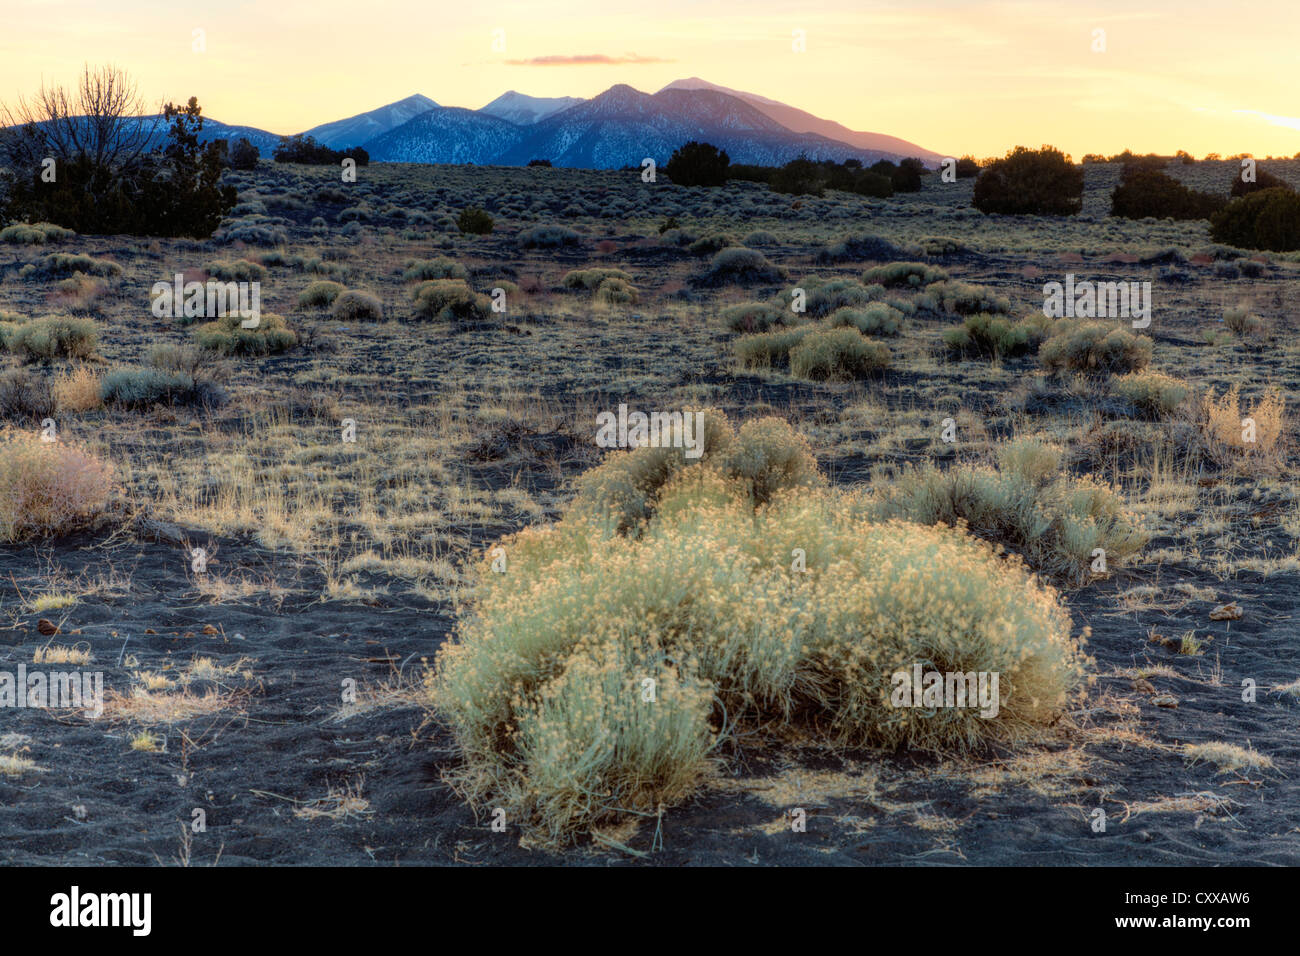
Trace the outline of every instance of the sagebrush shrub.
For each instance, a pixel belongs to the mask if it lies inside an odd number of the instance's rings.
[[[1144,546],[1147,536],[1115,490],[1090,478],[1071,478],[1061,470],[1060,451],[1033,439],[1019,439],[1000,448],[997,466],[953,465],[945,470],[933,465],[905,468],[893,480],[879,483],[873,513],[880,518],[901,518],[926,525],[962,523],[972,533],[1006,546],[1019,553],[1034,570],[1065,583],[1081,584],[1091,576],[1096,548],[1104,549],[1107,569],[1118,566]]]
[[[197,403],[196,380],[189,374],[150,367],[116,369],[107,373],[100,383],[100,397],[103,403],[117,405],[128,408],[144,408],[156,405],[185,405]]]
[[[331,280],[319,280],[309,284],[298,296],[298,306],[301,308],[320,307],[332,305],[335,300],[347,289],[342,284]]]
[[[380,321],[383,317],[383,308],[381,300],[371,293],[360,290],[348,290],[337,296],[331,309],[331,317],[343,321]]]
[[[580,242],[580,234],[570,228],[557,225],[539,225],[521,232],[517,238],[517,242],[521,248],[537,248],[550,249],[576,245]]]
[[[984,286],[953,280],[942,280],[929,285],[917,299],[918,307],[934,311],[966,315],[980,313],[1008,313],[1013,309],[1010,299]]]
[[[199,348],[222,355],[264,355],[283,352],[297,344],[297,336],[287,326],[282,316],[274,313],[262,312],[256,328],[244,328],[242,324],[244,320],[237,314],[228,315],[197,327],[194,332],[194,341]]]
[[[119,264],[110,260],[96,258],[83,254],[51,253],[37,262],[26,265],[19,272],[20,277],[24,279],[60,276],[69,276],[78,272],[91,276],[110,278],[121,276],[124,271]]]
[[[902,258],[903,252],[891,242],[880,237],[868,234],[849,235],[837,242],[826,245],[818,251],[817,260],[824,263],[847,261],[875,260],[884,261]]]
[[[848,326],[856,329],[862,334],[892,336],[898,335],[902,328],[903,314],[899,309],[882,302],[873,302],[861,308],[839,308],[829,316],[829,323],[834,326]]]
[[[1035,351],[1051,330],[1051,321],[1039,313],[1024,319],[1014,320],[1006,316],[979,313],[967,317],[961,325],[944,331],[943,340],[950,350],[963,354],[992,358],[1014,357]]]
[[[884,287],[879,285],[865,286],[852,279],[842,278],[821,282],[805,288],[805,306],[806,314],[812,317],[824,317],[842,308],[866,306],[884,296]],[[784,298],[789,293],[783,293]]]
[[[608,305],[619,304],[635,304],[639,298],[638,290],[625,280],[615,277],[609,277],[602,281],[595,291],[594,296],[595,301]]]
[[[734,246],[719,251],[713,258],[708,268],[699,279],[703,284],[777,282],[784,278],[784,272],[778,267],[769,262],[760,251]]]
[[[47,222],[39,222],[34,224],[18,223],[0,229],[0,242],[35,245],[60,242],[76,237],[75,231]]]
[[[1105,375],[1139,371],[1149,365],[1152,355],[1153,343],[1151,339],[1134,333],[1111,322],[1082,320],[1058,320],[1052,327],[1052,332],[1039,347],[1039,359],[1047,369],[1057,371],[1075,371],[1090,375]]]
[[[62,441],[45,443],[36,433],[28,431],[2,431],[0,435],[0,541],[8,543],[30,537],[61,535],[75,531],[106,508],[113,485],[111,467],[84,450]]]
[[[722,317],[727,327],[733,331],[750,333],[767,331],[774,325],[784,324],[786,313],[772,304],[757,302],[747,302],[723,308]]]
[[[1152,370],[1132,373],[1114,378],[1110,384],[1112,392],[1128,402],[1145,415],[1156,417],[1168,417],[1191,395],[1191,385],[1181,380]]]
[[[561,283],[567,289],[585,289],[590,290],[598,288],[604,281],[611,278],[618,279],[627,283],[631,283],[631,276],[622,270],[614,268],[593,267],[591,268],[572,270],[563,276]]]
[[[869,285],[876,284],[888,287],[899,286],[918,287],[949,279],[949,274],[943,269],[918,262],[894,262],[868,269],[862,276],[862,282]]]
[[[411,260],[402,274],[403,281],[408,282],[442,279],[468,279],[468,272],[464,266],[446,258],[439,258],[431,260]]]
[[[1245,305],[1239,305],[1225,310],[1223,317],[1225,326],[1234,333],[1241,336],[1253,335],[1262,331],[1264,327],[1263,318],[1251,312],[1249,307]]]
[[[44,419],[53,415],[56,410],[56,400],[49,381],[45,376],[27,368],[7,368],[0,371],[0,417],[7,421],[32,426],[39,425]]]
[[[276,227],[252,223],[236,222],[229,226],[221,229],[213,236],[214,241],[230,244],[238,242],[250,245],[265,247],[273,247],[287,243],[288,237],[284,229]]]
[[[261,264],[245,259],[237,260],[218,260],[208,263],[205,267],[205,271],[210,277],[223,281],[249,282],[266,280],[268,270]]]
[[[810,333],[802,337],[789,351],[790,373],[796,376],[816,380],[846,381],[862,377],[889,367],[892,354],[885,344],[866,338],[853,328],[835,328]]]
[[[725,248],[737,246],[736,242],[730,237],[724,234],[712,234],[694,241],[687,246],[687,250],[690,254],[698,256],[712,255]]]
[[[29,361],[51,361],[59,358],[88,359],[96,354],[97,334],[95,323],[88,319],[63,316],[48,316],[22,322],[1,332],[6,349]]]
[[[815,330],[814,326],[804,325],[791,328],[744,336],[733,343],[733,350],[742,366],[748,369],[788,368],[790,351],[805,336]]]
[[[491,303],[487,296],[476,293],[462,279],[443,279],[422,282],[412,290],[412,297],[417,315],[434,320],[480,321],[491,315]]]

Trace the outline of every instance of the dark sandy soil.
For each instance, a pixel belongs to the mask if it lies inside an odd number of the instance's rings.
[[[0,735],[40,770],[0,779],[0,859],[7,864],[148,865],[181,863],[363,865],[474,864],[833,865],[1300,864],[1300,743],[1296,698],[1269,692],[1297,675],[1297,575],[1239,576],[1228,595],[1246,610],[1241,621],[1209,623],[1210,601],[1116,616],[1113,594],[1135,583],[1124,575],[1069,597],[1075,615],[1091,621],[1099,682],[1086,711],[1071,715],[1079,730],[1039,749],[1031,774],[1015,777],[1025,757],[987,753],[960,765],[902,754],[825,754],[790,743],[733,749],[717,779],[694,802],[611,837],[642,856],[591,843],[557,855],[521,846],[517,832],[493,833],[439,778],[453,760],[448,733],[410,701],[339,718],[342,681],[375,687],[401,673],[415,677],[453,626],[449,611],[412,598],[391,606],[312,602],[320,586],[270,554],[231,542],[216,542],[220,570],[270,575],[289,593],[277,602],[209,604],[198,596],[178,547],[123,536],[107,549],[76,540],[0,550],[0,592],[8,609],[53,557],[70,574],[132,569],[130,592],[109,600],[91,598],[51,616],[63,633],[42,637],[31,614],[0,630],[0,669],[12,670],[50,640],[90,647],[108,693],[128,687],[131,671],[158,670],[203,656],[250,673],[193,685],[232,694],[227,707],[167,731],[163,753],[131,750],[132,721],[27,710],[0,711]],[[1220,774],[1212,764],[1187,765],[1179,747],[1214,740],[1247,742],[1275,762],[1271,770]],[[356,783],[368,804],[343,817],[305,818],[294,811],[335,808],[322,797]],[[1213,638],[1201,656],[1183,655],[1148,638],[1155,633],[1197,632]],[[1178,676],[1153,675],[1143,690],[1123,669],[1164,664]],[[1168,570],[1156,579],[1165,588],[1182,581],[1222,588],[1218,582]],[[807,831],[792,833],[786,814],[795,805],[807,811]],[[183,839],[195,808],[205,810],[207,831]],[[1257,703],[1241,702],[1241,681],[1248,676],[1260,687]],[[1161,801],[1200,794],[1192,809],[1172,809]],[[1093,832],[1090,813],[1098,806],[1106,812],[1106,832]],[[1151,704],[1162,693],[1176,697],[1177,708]]]

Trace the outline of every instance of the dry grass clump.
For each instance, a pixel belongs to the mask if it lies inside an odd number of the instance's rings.
[[[8,430],[0,433],[0,542],[12,542],[28,537],[65,534],[77,530],[106,507],[112,486],[112,472],[109,466],[78,447],[60,442],[46,442],[33,433]]]
[[[1134,334],[1128,330],[1111,322],[1080,320],[1058,320],[1053,326],[1052,334],[1044,341],[1039,350],[1039,357],[1045,367],[1055,371],[1069,370],[1096,376],[1140,371],[1150,364],[1154,342],[1148,337]]]
[[[101,392],[101,377],[99,371],[89,365],[79,364],[57,375],[52,385],[53,395],[58,409],[63,412],[77,414],[100,407],[103,403]]]
[[[1284,450],[1284,423],[1285,399],[1278,390],[1270,390],[1261,395],[1248,411],[1241,407],[1240,386],[1234,383],[1220,398],[1211,390],[1203,397],[1201,408],[1201,426],[1208,456],[1218,465],[1243,464],[1266,466],[1279,464]]]
[[[1131,373],[1114,379],[1110,385],[1112,392],[1130,403],[1142,413],[1152,417],[1167,417],[1179,408],[1192,393],[1191,386],[1182,380],[1153,371]]]
[[[847,381],[863,377],[888,368],[891,361],[891,353],[886,345],[865,337],[854,328],[841,328],[811,332],[803,337],[788,351],[791,375],[814,380]]]
[[[55,291],[50,300],[52,304],[75,313],[88,313],[95,310],[99,301],[107,291],[108,285],[104,279],[88,276],[81,273],[75,273],[71,276],[60,280],[55,284]]]
[[[1226,327],[1234,333],[1240,336],[1247,336],[1256,334],[1262,331],[1264,327],[1263,318],[1251,312],[1249,306],[1244,304],[1224,310],[1223,320]]]
[[[1061,471],[1061,451],[1033,439],[1019,439],[999,449],[997,466],[965,465],[941,469],[933,465],[906,469],[893,480],[879,485],[875,511],[882,518],[903,518],[925,525],[940,523],[963,526],[976,535],[1003,544],[1022,555],[1031,568],[1060,581],[1078,585],[1091,577],[1096,548],[1104,550],[1107,571],[1139,551],[1148,538],[1115,490],[1090,478],[1073,479]]]
[[[1270,758],[1255,751],[1251,748],[1216,741],[1202,744],[1187,744],[1184,749],[1184,756],[1191,765],[1201,762],[1208,762],[1217,765],[1219,773],[1269,769],[1273,767],[1273,762]]]
[[[91,661],[92,655],[88,647],[84,646],[70,647],[59,645],[48,645],[36,649],[33,655],[33,664],[66,664],[85,665]]]
[[[681,801],[699,784],[717,744],[739,725],[800,724],[834,743],[963,750],[994,740],[1015,742],[1054,718],[1080,685],[1084,662],[1056,593],[982,543],[951,529],[870,520],[859,497],[828,489],[783,421],[749,423],[731,438],[718,418],[710,454],[698,464],[669,467],[643,449],[613,457],[588,476],[576,505],[558,524],[525,530],[498,543],[509,560],[505,575],[481,564],[476,604],[439,656],[430,684],[434,704],[452,725],[464,762],[453,781],[476,806],[505,808],[507,819],[548,843],[562,843],[591,828]],[[892,676],[916,665],[943,672],[999,673],[1001,706],[995,717],[966,706],[925,710],[891,706]],[[620,533],[621,503],[604,516],[591,497],[643,477],[650,517]]]

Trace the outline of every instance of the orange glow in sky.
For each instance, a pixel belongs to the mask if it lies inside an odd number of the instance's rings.
[[[784,102],[853,128],[894,135],[943,154],[1000,155],[1014,145],[1054,144],[1078,159],[1085,153],[1175,151],[1296,155],[1300,146],[1300,2],[1286,0],[1241,4],[1188,0],[1107,0],[1100,2],[941,0],[796,2],[669,0],[635,3],[612,0],[447,3],[425,0],[269,0],[215,4],[182,0],[0,0],[0,102],[35,92],[42,82],[71,83],[85,64],[113,63],[129,72],[150,102],[198,97],[206,116],[288,134],[423,92],[441,105],[478,108],[509,89],[540,96],[592,96],[621,81],[648,93],[688,75]]]

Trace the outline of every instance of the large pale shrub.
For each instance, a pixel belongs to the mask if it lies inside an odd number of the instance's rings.
[[[1080,686],[1085,663],[1057,595],[1014,562],[956,530],[897,521],[873,522],[867,502],[854,494],[831,490],[809,467],[810,457],[783,422],[752,422],[737,433],[718,416],[708,456],[688,465],[648,448],[614,455],[589,475],[570,511],[556,524],[526,530],[497,543],[479,569],[475,603],[438,656],[430,687],[434,704],[451,726],[463,761],[452,781],[475,806],[505,809],[507,819],[544,842],[559,844],[604,823],[678,803],[699,786],[720,743],[738,727],[771,730],[795,724],[831,743],[961,752],[994,741],[1014,744],[1055,719]],[[972,707],[925,709],[892,706],[893,677],[919,664],[928,671],[999,674],[1000,708],[992,717]],[[626,500],[605,493],[640,480],[645,518],[626,526]],[[507,560],[505,574],[491,571],[493,557]]]

